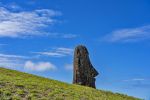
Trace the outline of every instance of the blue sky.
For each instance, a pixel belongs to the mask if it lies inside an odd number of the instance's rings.
[[[0,0],[0,66],[12,69],[14,69],[34,74],[70,83],[72,83],[72,74],[73,52],[74,48],[79,44],[85,45],[89,49],[90,56],[92,63],[99,72],[100,74],[97,78],[96,85],[98,89],[108,90],[110,91],[122,93],[142,98],[149,100],[150,98],[150,60],[150,12],[150,0],[12,0]]]

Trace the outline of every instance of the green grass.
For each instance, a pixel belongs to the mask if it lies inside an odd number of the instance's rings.
[[[7,69],[3,68],[0,68],[0,100],[42,100],[140,100],[140,99],[117,93],[116,94],[111,92],[106,91],[98,90],[91,88],[77,85],[73,85],[61,82],[54,80],[49,79],[33,75],[25,73]]]

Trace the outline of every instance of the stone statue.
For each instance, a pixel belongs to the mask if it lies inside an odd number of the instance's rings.
[[[96,88],[95,83],[96,79],[94,78],[99,74],[96,70],[92,65],[89,58],[89,54],[87,48],[84,46],[80,45],[75,48],[74,57],[74,71],[73,80],[73,84],[78,84],[91,87]]]

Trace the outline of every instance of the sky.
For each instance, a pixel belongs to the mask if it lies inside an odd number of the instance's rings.
[[[88,48],[90,56],[91,61],[93,65],[98,71],[100,75],[96,77],[96,85],[97,89],[108,90],[108,91],[117,92],[145,99],[146,100],[150,100],[150,30],[150,0],[12,0],[0,0],[0,66],[3,67],[17,70],[37,75],[65,82],[72,83],[73,71],[73,53],[76,46],[80,44],[84,45]]]

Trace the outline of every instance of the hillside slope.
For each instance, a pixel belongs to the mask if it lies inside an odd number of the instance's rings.
[[[41,77],[29,74],[16,71],[3,68],[0,68],[0,100],[22,100],[140,100],[136,98],[135,98],[120,94],[115,94],[113,93],[100,90],[98,90],[87,87],[75,85],[72,85],[65,83]]]

